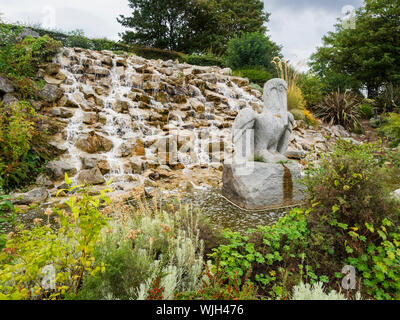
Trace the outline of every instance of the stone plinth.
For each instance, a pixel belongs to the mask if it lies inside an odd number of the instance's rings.
[[[223,184],[222,195],[230,201],[241,208],[247,210],[265,210],[272,209],[299,204],[303,199],[303,187],[298,181],[301,175],[301,171],[298,164],[294,162],[285,164],[275,163],[249,162],[244,165],[234,164],[226,164],[224,168],[223,177]]]

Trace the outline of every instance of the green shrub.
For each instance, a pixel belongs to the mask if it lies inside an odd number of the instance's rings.
[[[0,47],[0,74],[4,75],[11,80],[18,89],[19,93],[24,99],[29,98],[34,98],[37,93],[44,85],[43,80],[35,79],[38,68],[42,64],[51,61],[52,57],[56,54],[62,43],[52,39],[46,35],[35,39],[30,36],[26,37],[22,42],[18,42],[18,36],[21,32],[21,28],[16,28],[0,25],[0,34],[6,35],[6,39]]]
[[[390,194],[392,185],[391,181],[394,173],[394,167],[385,165],[388,159],[377,144],[356,145],[341,139],[332,154],[325,156],[316,166],[309,164],[304,182],[307,188],[309,206],[313,208],[308,217],[308,226],[313,232],[308,242],[308,247],[317,263],[330,274],[337,272],[345,265],[351,265],[357,269],[362,284],[361,291],[378,299],[400,299],[400,270],[394,266],[399,265],[400,230],[399,205]]]
[[[262,66],[269,72],[273,73],[274,69],[271,62],[274,57],[279,55],[280,48],[266,36],[260,33],[244,33],[239,37],[234,38],[229,41],[226,56],[227,65],[233,69],[241,69],[245,67],[255,67]]]
[[[368,120],[375,116],[375,112],[373,106],[368,101],[364,101],[359,107],[358,109],[358,113],[359,113],[361,118],[364,119],[368,119]]]
[[[306,117],[303,111],[303,110],[298,109],[294,109],[290,111],[293,115],[295,120],[306,120]]]
[[[323,90],[324,86],[322,82],[318,76],[312,74],[306,73],[299,73],[298,76],[297,84],[301,90],[304,98],[306,102],[306,108],[313,111],[313,107],[319,103],[323,98]]]
[[[263,293],[273,297],[287,297],[289,292],[288,288],[298,283],[301,279],[301,270],[305,257],[305,252],[307,245],[307,236],[310,232],[307,228],[306,218],[305,220],[306,213],[299,209],[295,209],[279,220],[279,222],[273,226],[260,226],[255,230],[249,230],[246,235],[242,235],[238,232],[224,231],[225,243],[214,249],[214,253],[210,256],[216,265],[219,265],[228,276],[232,277],[237,275],[241,281],[245,277],[248,271],[252,270],[250,280],[255,281],[260,290],[259,294]],[[306,272],[307,277],[315,278],[312,268],[308,266]]]
[[[242,282],[237,276],[238,275],[232,277],[226,274],[218,265],[212,266],[206,265],[206,269],[204,273],[202,288],[194,292],[184,292],[177,294],[176,299],[179,300],[256,300],[256,289],[253,283],[248,279],[249,273],[246,276]]]
[[[41,226],[40,221],[36,220],[35,225],[31,230],[27,230],[20,226],[10,235],[5,248],[0,253],[0,299],[61,299],[68,295],[74,295],[80,289],[84,275],[88,274],[94,276],[99,272],[104,271],[105,266],[100,263],[96,267],[93,252],[101,231],[107,224],[107,219],[99,213],[100,202],[110,202],[105,195],[108,189],[101,191],[98,197],[89,195],[94,192],[85,186],[77,186],[65,191],[69,192],[74,191],[78,194],[70,197],[66,204],[71,209],[69,213],[59,209],[47,210],[48,218],[53,213],[58,214],[59,227],[56,231],[51,228],[48,221],[46,226]],[[44,278],[45,270],[49,267],[54,272],[46,282]],[[70,184],[71,180],[66,176],[66,184]],[[52,283],[54,287],[47,287]]]
[[[20,27],[15,27],[13,26],[0,23],[0,48],[3,50],[9,50],[9,46],[13,47],[18,42],[18,38],[21,32],[22,32],[22,28]]]
[[[68,47],[77,47],[85,49],[93,49],[94,45],[92,41],[86,37],[83,30],[79,29],[72,31],[68,33],[68,37],[65,45]]]
[[[187,63],[192,65],[205,66],[215,66],[222,67],[224,66],[224,62],[221,58],[210,55],[189,55],[187,58]]]
[[[180,62],[186,62],[186,55],[182,53],[174,51],[160,49],[140,46],[132,45],[133,46],[129,46],[129,50],[135,54],[139,56],[143,57],[147,59],[153,59],[158,60],[156,59],[169,60],[177,60]]]
[[[106,50],[111,50],[109,51],[117,50],[121,50],[121,49],[117,44],[116,42],[109,40],[106,38],[94,38],[96,39],[91,39],[91,41],[93,45],[93,50],[99,51]]]
[[[156,282],[163,287],[162,293],[163,299],[173,299],[178,292],[194,291],[200,288],[203,269],[203,243],[199,238],[199,217],[198,213],[183,205],[171,211],[165,211],[158,207],[141,202],[136,212],[133,207],[116,204],[110,208],[117,220],[110,224],[109,231],[104,232],[102,242],[97,245],[95,255],[97,260],[109,266],[105,272],[95,277],[87,277],[78,298],[83,299],[153,299],[151,292]]]
[[[4,75],[11,80],[17,89],[15,93],[24,101],[0,107],[0,187],[7,191],[26,184],[33,180],[40,171],[43,163],[51,156],[46,147],[46,133],[39,129],[39,124],[43,118],[38,116],[28,102],[23,100],[30,98],[34,98],[44,84],[43,80],[35,78],[40,65],[50,61],[60,48],[61,43],[50,38],[46,35],[35,39],[29,35],[20,43],[18,39],[21,29],[0,24],[0,32],[6,39],[2,38],[3,42],[0,47],[0,73]]]
[[[15,226],[16,224],[16,211],[12,202],[10,196],[2,194],[2,192],[0,188],[0,249],[1,251],[4,247],[6,243],[6,237],[5,233],[6,229],[5,228],[9,226]]]
[[[30,36],[26,37],[21,43],[13,43],[11,42],[4,46],[0,47],[0,72],[12,79],[17,79],[19,80],[23,77],[34,77],[40,64],[51,61],[52,57],[56,54],[61,45],[61,43],[52,39],[46,35],[35,39]]]
[[[40,146],[43,142],[45,138],[44,133],[36,131],[35,122],[38,121],[38,117],[32,107],[26,102],[19,102],[5,106],[0,109],[0,187],[6,191],[10,191],[12,189],[30,182],[40,171],[41,167],[47,156],[38,149],[35,150],[35,146]]]
[[[265,71],[263,67],[259,67],[261,68],[256,68],[242,69],[236,70],[232,73],[236,76],[237,76],[249,79],[249,81],[258,85],[261,87],[263,87],[265,83],[273,77],[269,72]]]
[[[379,134],[387,138],[391,147],[397,147],[400,143],[400,114],[396,113],[390,113],[386,115],[385,115],[382,120],[382,127],[378,130]]]

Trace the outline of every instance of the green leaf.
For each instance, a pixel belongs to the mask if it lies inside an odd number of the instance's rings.
[[[66,184],[69,185],[73,184],[72,183],[72,181],[68,176],[67,172],[65,172],[65,179],[64,179]]]

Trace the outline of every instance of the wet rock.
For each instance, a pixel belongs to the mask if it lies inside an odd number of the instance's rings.
[[[113,110],[119,113],[122,113],[127,111],[130,105],[129,101],[121,100],[117,100],[113,106]]]
[[[106,182],[99,168],[94,168],[87,170],[83,170],[79,173],[78,178],[79,183],[86,184],[94,185],[98,185],[102,184]]]
[[[131,155],[132,151],[132,149],[129,144],[124,142],[125,143],[122,143],[118,150],[118,156],[123,157],[127,157]]]
[[[59,108],[54,108],[51,110],[51,114],[54,116],[62,118],[69,118],[73,117],[74,113],[74,111],[72,111],[66,108],[61,107]]]
[[[12,194],[11,196],[11,200],[13,204],[20,205],[28,205],[34,203],[40,203],[44,202],[47,198],[48,197],[48,193],[45,187],[40,187],[42,188],[37,188],[30,191],[26,193],[22,193]]]
[[[82,162],[82,165],[83,169],[92,169],[96,167],[97,165],[98,159],[94,157],[83,157],[81,158]]]
[[[116,60],[116,65],[119,66],[127,67],[128,66],[127,61],[126,59],[120,59],[122,58]]]
[[[110,168],[109,164],[107,160],[100,160],[99,162],[98,160],[97,166],[102,174],[104,175],[109,173],[111,169]]]
[[[4,77],[0,76],[0,93],[4,94],[14,92],[14,87],[11,81]]]
[[[248,86],[249,84],[249,80],[244,78],[238,77],[231,77],[230,80],[237,85],[241,87]]]
[[[111,66],[110,67],[113,65],[113,61],[111,57],[109,56],[105,56],[101,59],[101,63],[107,66]]]
[[[46,84],[43,89],[39,92],[38,96],[42,99],[49,103],[51,103],[55,102],[61,98],[63,94],[63,92],[58,86],[50,84]]]
[[[75,175],[77,172],[76,168],[72,165],[65,161],[52,161],[47,164],[46,169],[46,173],[52,180],[56,181],[62,179],[64,179],[66,173],[71,177]]]
[[[95,112],[84,112],[83,115],[83,123],[88,124],[92,124],[96,123],[97,119],[97,113]]]
[[[205,95],[207,99],[208,100],[217,103],[223,103],[227,104],[228,103],[228,99],[224,96],[208,90],[205,91]]]
[[[82,86],[80,90],[83,94],[85,99],[87,99],[94,98],[95,96],[95,92],[93,88],[89,86]]]
[[[107,152],[111,150],[113,146],[113,145],[112,141],[98,134],[94,131],[92,131],[85,137],[81,138],[76,142],[75,146],[81,150],[92,154],[100,152]]]
[[[203,74],[199,74],[198,76],[201,80],[215,84],[218,82],[218,75],[214,73],[201,73]]]
[[[110,70],[104,67],[96,66],[92,66],[87,69],[87,73],[96,75],[97,76],[106,77],[110,75]]]
[[[137,139],[136,141],[135,150],[135,154],[138,156],[144,156],[145,154],[145,147],[143,141],[141,139]]]
[[[195,98],[191,98],[190,97],[189,102],[194,110],[198,113],[202,113],[205,112],[205,106],[202,102]]]

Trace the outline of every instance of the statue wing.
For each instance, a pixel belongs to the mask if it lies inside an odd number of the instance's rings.
[[[247,130],[254,129],[255,125],[255,123],[258,114],[253,109],[249,108],[245,108],[239,112],[234,122],[232,130],[232,140],[235,147],[235,151],[242,147],[242,143],[243,143],[242,139]]]
[[[285,129],[278,144],[278,149],[277,151],[283,155],[285,155],[289,145],[290,140],[290,136],[293,130],[293,127],[295,122],[294,115],[293,117],[292,113],[288,112],[288,123],[285,127]]]

